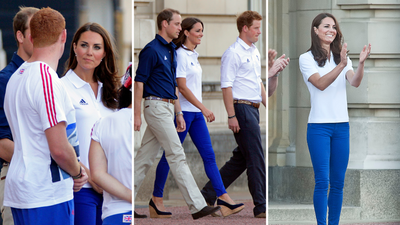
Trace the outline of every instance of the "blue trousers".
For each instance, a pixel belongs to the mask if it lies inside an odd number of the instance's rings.
[[[94,189],[90,188],[83,188],[78,192],[74,192],[75,214],[75,225],[101,225],[102,223],[101,217],[102,213],[103,196],[95,191]]]
[[[203,160],[205,170],[208,177],[211,181],[214,188],[218,197],[226,193],[227,193],[224,186],[215,160],[215,156],[214,151],[212,147],[209,132],[204,118],[202,112],[188,112],[184,111],[183,115],[186,125],[186,130],[178,133],[181,143],[184,141],[187,134],[189,132],[191,138],[201,156]],[[169,166],[167,161],[165,157],[165,153],[164,151],[162,158],[161,158],[156,170],[156,176],[154,186],[153,195],[156,197],[163,197],[163,191],[167,178],[169,171]]]
[[[344,181],[349,158],[349,122],[345,123],[324,123],[320,124],[316,123],[309,123],[307,130],[307,141],[311,158],[314,171],[315,185],[313,200],[318,225],[326,225],[327,206],[329,208],[328,225],[334,225],[339,224],[340,215],[342,206]],[[329,198],[328,195],[328,187],[329,191]]]
[[[266,169],[264,151],[262,147],[261,134],[259,123],[259,113],[258,109],[252,106],[244,104],[234,104],[235,112],[240,128],[239,133],[233,133],[238,147],[233,150],[233,155],[220,170],[220,172],[224,186],[228,188],[245,170],[248,178],[248,187],[253,199],[254,207],[253,212],[255,216],[266,211]],[[201,191],[207,203],[213,204],[216,200],[215,196],[215,192],[209,181]]]
[[[73,199],[69,201],[65,202],[51,206],[41,207],[37,208],[25,209],[11,208],[14,221],[14,225],[38,225],[36,224],[45,225],[74,225],[74,204]]]

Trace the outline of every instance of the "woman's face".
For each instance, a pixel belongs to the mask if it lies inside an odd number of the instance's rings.
[[[203,28],[201,23],[199,22],[197,22],[190,31],[185,30],[185,34],[187,37],[186,41],[190,42],[193,45],[198,45],[201,43],[201,39],[203,36]]]
[[[316,34],[319,38],[321,42],[321,44],[331,44],[334,40],[336,36],[337,32],[336,29],[336,25],[334,21],[331,17],[327,17],[322,20],[320,26],[319,24],[318,28],[314,27],[314,30]]]
[[[78,64],[78,66],[85,70],[93,70],[100,64],[102,60],[105,56],[104,44],[103,39],[101,35],[95,32],[89,31],[84,31],[81,35],[77,43],[74,43],[74,50]]]

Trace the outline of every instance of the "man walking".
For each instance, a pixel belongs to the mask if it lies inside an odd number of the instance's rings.
[[[173,39],[177,38],[181,30],[181,17],[178,11],[171,9],[165,9],[157,16],[158,33],[155,39],[146,45],[140,53],[138,67],[135,78],[134,105],[134,130],[139,132],[141,124],[141,104],[142,98],[145,98],[144,105],[144,115],[148,126],[147,127],[142,140],[142,144],[135,157],[134,172],[134,179],[135,199],[138,190],[142,183],[148,170],[153,163],[161,147],[165,150],[165,155],[174,177],[194,219],[200,218],[215,212],[221,207],[208,207],[198,188],[187,164],[186,159],[177,131],[181,132],[185,130],[185,123],[178,99],[178,91],[175,72],[176,68],[176,55],[175,46],[172,42]],[[150,206],[156,212],[150,217],[170,217],[171,213],[163,212],[158,213],[157,207],[157,203],[153,197],[150,202]],[[174,120],[175,114],[177,126],[175,129]]]
[[[221,87],[225,106],[228,116],[229,129],[233,131],[238,147],[233,150],[233,155],[220,170],[221,176],[226,189],[233,182],[247,169],[248,185],[255,206],[253,210],[254,216],[258,218],[266,218],[266,168],[264,154],[261,141],[261,133],[259,123],[259,109],[260,103],[266,106],[266,94],[264,86],[261,79],[261,62],[260,54],[254,43],[257,42],[260,34],[262,16],[258,13],[254,11],[244,11],[237,19],[237,27],[239,32],[239,36],[236,42],[227,49],[224,53],[221,60]],[[210,180],[201,191],[208,204],[214,205],[216,198],[216,194]]]

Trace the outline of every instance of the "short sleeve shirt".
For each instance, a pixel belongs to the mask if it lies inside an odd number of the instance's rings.
[[[327,87],[323,92],[317,88],[308,80],[312,74],[318,73],[322,77],[334,69],[337,65],[334,60],[332,51],[330,60],[327,60],[323,67],[319,67],[310,50],[299,57],[299,62],[301,73],[310,93],[311,109],[309,116],[308,123],[329,123],[348,122],[349,120],[347,108],[346,81],[346,72],[353,69],[351,60],[347,57],[347,65],[332,84]]]
[[[76,124],[79,136],[80,161],[88,168],[90,169],[88,161],[88,157],[90,144],[91,140],[90,136],[92,128],[95,122],[101,118],[110,114],[114,112],[114,110],[108,108],[103,104],[102,100],[102,96],[103,84],[98,80],[98,85],[97,98],[94,94],[90,84],[81,79],[73,70],[69,70],[64,77],[61,78],[62,83],[64,84],[68,94],[75,109],[76,117]],[[87,188],[92,187],[88,182],[82,187]]]
[[[169,43],[162,37],[157,34],[155,39],[146,45],[140,52],[139,57],[138,67],[136,72],[135,81],[144,83],[143,97],[153,96],[170,99],[177,99],[176,92],[176,64],[177,66],[176,57],[175,44],[171,42]]]
[[[202,102],[202,69],[198,60],[198,54],[195,50],[193,51],[187,50],[181,47],[177,51],[177,63],[176,78],[186,78],[186,85],[193,94],[197,99],[198,101]],[[179,95],[179,100],[181,107],[182,111],[196,112],[200,112],[202,111],[188,101],[180,92]]]
[[[94,125],[92,133],[92,139],[101,145],[107,159],[107,173],[115,178],[126,187],[132,190],[132,113],[132,108],[123,108],[121,110],[101,119]],[[102,219],[112,215],[127,212],[132,210],[132,204],[124,200],[118,198],[104,191],[104,199],[102,211]]]
[[[232,93],[234,99],[246,100],[258,103],[262,101],[261,90],[261,63],[260,54],[254,43],[250,46],[246,44],[243,40],[238,37],[236,42],[225,51],[221,59],[221,88],[232,87]]]
[[[67,127],[71,124],[68,120],[74,120],[75,112],[72,104],[65,89],[55,71],[44,62],[36,61],[22,64],[9,80],[6,90],[4,105],[5,111],[14,139],[14,152],[12,161],[8,172],[5,186],[4,205],[16,208],[33,208],[49,206],[71,200],[73,197],[73,182],[71,177],[59,167],[51,157],[47,139],[44,131],[56,125],[61,122],[66,122]]]

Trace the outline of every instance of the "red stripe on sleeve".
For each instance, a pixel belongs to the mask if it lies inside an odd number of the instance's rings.
[[[49,66],[47,66],[47,72],[50,82],[50,88],[49,97],[51,108],[50,107],[52,114],[52,118],[55,126],[57,124],[57,120],[56,113],[55,104],[53,88],[52,79],[51,75],[49,71]]]
[[[44,96],[46,107],[47,114],[50,125],[51,128],[53,126],[52,122],[50,118],[50,115],[48,103],[46,91],[47,91],[46,88],[45,83],[45,79],[44,77],[45,75],[43,71],[44,70],[43,68],[44,66],[41,62],[40,65],[40,69],[42,81],[43,87]]]

